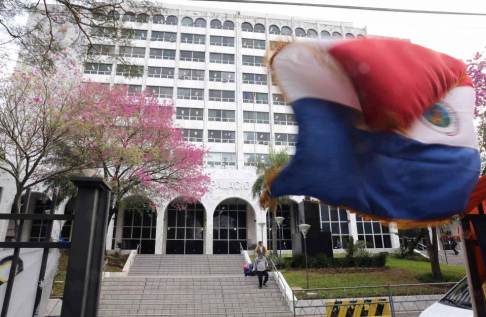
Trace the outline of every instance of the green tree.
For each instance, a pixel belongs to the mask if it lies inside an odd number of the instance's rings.
[[[289,153],[285,149],[283,150],[269,153],[268,160],[267,162],[255,162],[257,178],[252,187],[252,194],[253,198],[260,198],[260,204],[263,205],[264,195],[265,191],[268,190],[268,186],[271,184],[271,180],[275,178],[279,171],[289,163],[290,159]],[[277,207],[287,204],[291,205],[291,201],[290,196],[283,196],[276,199],[276,203],[270,204],[269,212],[272,212],[272,244],[273,254],[277,255],[277,225],[275,220]],[[262,209],[265,210],[263,206]]]

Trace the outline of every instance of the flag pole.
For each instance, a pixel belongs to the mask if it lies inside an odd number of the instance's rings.
[[[461,241],[462,247],[465,253],[465,263],[470,295],[471,293],[471,301],[475,317],[486,317],[486,306],[482,284],[478,268],[478,264],[475,251],[475,247],[478,240],[474,240],[471,229],[471,224],[468,216],[467,215],[461,219]],[[484,214],[482,203],[478,207],[478,212]]]

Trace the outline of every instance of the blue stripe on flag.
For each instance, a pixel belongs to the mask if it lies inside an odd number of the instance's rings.
[[[293,103],[294,112],[299,125],[299,136],[295,155],[291,162],[279,175],[272,186],[272,195],[276,197],[284,195],[308,195],[319,199],[327,204],[337,206],[346,206],[357,211],[382,217],[395,219],[426,220],[446,218],[462,211],[479,177],[480,159],[477,150],[471,148],[422,143],[394,133],[375,133],[356,129],[352,123],[356,111],[333,102],[310,98],[304,98]]]

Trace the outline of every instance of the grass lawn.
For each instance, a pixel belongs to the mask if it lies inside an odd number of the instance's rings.
[[[55,278],[55,280],[51,294],[51,296],[62,296],[64,291],[64,285],[65,281],[68,262],[68,251],[61,251],[61,256],[59,260],[58,272]],[[121,272],[126,261],[129,255],[121,255],[117,256],[113,255],[105,255],[105,260],[109,260],[105,269],[106,272]]]
[[[357,269],[351,272],[333,269],[317,269],[309,270],[309,282],[310,288],[327,288],[342,287],[365,286],[391,285],[398,284],[411,284],[428,283],[433,282],[430,277],[431,268],[429,262],[417,261],[401,259],[397,259],[390,256],[387,260],[387,264],[385,268],[373,269]],[[290,287],[295,287],[306,288],[306,277],[305,270],[282,270],[283,273]],[[459,266],[446,266],[441,266],[445,281],[452,282],[458,281],[466,275],[465,267]],[[411,288],[403,289],[399,292],[410,294]],[[422,289],[414,291],[424,291]],[[339,297],[334,294],[335,297]]]

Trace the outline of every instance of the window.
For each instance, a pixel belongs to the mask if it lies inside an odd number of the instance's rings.
[[[88,55],[113,55],[115,47],[114,46],[100,45],[94,44],[93,46],[88,49]]]
[[[164,17],[161,15],[154,15],[153,18],[153,23],[156,24],[164,24]]]
[[[263,66],[263,57],[257,56],[253,56],[243,55],[242,59],[243,61],[243,65],[254,66]]]
[[[331,34],[327,31],[321,31],[321,38],[326,39],[327,39],[331,38]]]
[[[275,136],[275,145],[291,146],[295,146],[297,142],[297,134],[290,134],[276,133]]]
[[[148,23],[149,19],[149,16],[146,14],[142,14],[144,13],[137,15],[136,21],[139,23]]]
[[[235,122],[235,111],[233,110],[225,110],[209,109],[208,112],[208,121],[212,121],[231,122]]]
[[[245,153],[244,156],[244,165],[247,166],[254,166],[258,163],[268,163],[268,154],[259,154],[249,153]]]
[[[208,142],[213,143],[235,143],[235,132],[233,131],[225,131],[213,130],[209,130],[208,133]]]
[[[128,249],[135,249],[139,244],[141,247],[140,253],[155,253],[156,226],[157,222],[157,216],[149,202],[144,202],[136,207],[128,208],[124,211],[123,230],[122,236],[123,248]]]
[[[333,32],[332,34],[332,38],[342,38],[342,37],[341,33],[337,32]]]
[[[128,95],[131,96],[142,92],[142,86],[140,85],[129,85],[128,88]]]
[[[93,13],[93,18],[99,21],[104,21],[108,18],[107,17],[104,11],[102,10],[98,10]]]
[[[111,75],[112,68],[112,64],[103,64],[87,63],[85,67],[84,73],[87,74],[94,74],[107,75]]]
[[[207,161],[208,165],[213,166],[235,166],[236,164],[236,154],[234,153],[209,152],[208,155]]]
[[[261,24],[255,24],[254,30],[253,31],[257,33],[265,33],[265,27]]]
[[[269,122],[269,113],[265,112],[260,112],[244,111],[243,114],[243,118],[245,123],[255,123],[268,124]]]
[[[206,35],[202,35],[192,34],[182,33],[181,36],[181,42],[184,43],[201,44],[205,44]]]
[[[215,36],[210,35],[210,45],[219,46],[235,47],[234,46],[234,37]]]
[[[293,114],[278,113],[274,113],[274,123],[280,125],[297,125],[297,121],[295,119],[295,115]]]
[[[0,204],[2,200],[3,191],[3,187],[0,187]]]
[[[365,36],[360,34],[358,35],[357,36],[358,39],[365,38]]]
[[[272,34],[280,34],[280,30],[278,26],[274,25],[271,25],[269,29],[269,33]]]
[[[269,133],[259,132],[244,132],[244,143],[247,144],[255,144],[268,145],[270,141],[270,135]]]
[[[161,41],[172,42],[176,42],[177,37],[177,33],[172,32],[152,31],[151,37],[151,41]]]
[[[131,77],[136,77],[143,76],[143,72],[144,72],[143,66],[129,65],[117,65],[116,74],[116,75],[120,76]]]
[[[188,17],[184,17],[181,22],[183,26],[188,26],[192,27],[193,26],[193,22],[192,18]]]
[[[230,54],[214,53],[210,53],[210,62],[213,63],[232,64],[234,64],[234,54]]]
[[[159,59],[175,60],[175,56],[176,52],[175,50],[161,49],[155,49],[151,48],[150,51],[150,58]]]
[[[383,227],[379,221],[367,221],[358,215],[356,216],[357,222],[358,240],[366,241],[367,248],[391,248],[392,246],[391,242],[390,231],[388,227],[384,226]]]
[[[127,13],[123,16],[123,21],[130,22],[134,22],[136,21],[136,17],[134,13],[129,12]]]
[[[245,201],[238,199],[232,199],[231,202],[222,203],[217,206],[213,218],[213,222],[214,226],[213,231],[213,252],[216,254],[238,254],[241,246],[246,250],[247,244],[247,204]]]
[[[195,142],[203,142],[203,130],[193,129],[183,129],[183,135],[184,141]]]
[[[148,94],[153,94],[154,97],[163,98],[172,98],[173,96],[173,88],[171,87],[148,86],[147,86],[146,89]]]
[[[178,18],[174,16],[168,16],[166,20],[166,24],[171,25],[177,25],[178,21]]]
[[[176,110],[176,119],[192,120],[196,120],[200,121],[203,120],[203,109],[195,108],[189,108],[177,107]]]
[[[234,30],[234,23],[231,21],[225,21],[223,24],[223,29]]]
[[[234,77],[235,79],[235,73],[233,72],[212,71],[211,71],[209,73],[210,78],[209,79],[210,81],[219,82],[230,82],[234,83],[235,82]]]
[[[200,100],[204,100],[204,90],[202,89],[188,88],[178,88],[178,94],[177,98],[180,99]]]
[[[218,19],[213,19],[210,23],[210,27],[216,29],[222,29],[223,27],[221,21],[217,20]]]
[[[196,19],[194,23],[194,27],[202,27],[200,28],[206,27],[206,20],[202,18],[197,18],[199,19]]]
[[[235,93],[234,91],[216,90],[209,90],[209,100],[212,101],[234,102],[235,102]]]
[[[253,32],[253,28],[251,24],[246,22],[245,22],[243,23],[242,24],[242,30],[245,31],[249,32]]]
[[[174,78],[174,68],[153,67],[151,67],[149,66],[148,69],[148,77],[157,78]]]
[[[321,230],[325,232],[331,232],[334,247],[339,240],[343,246],[347,245],[349,238],[349,223],[348,214],[346,210],[342,208],[335,207],[324,205],[320,205],[321,226]]]
[[[309,29],[307,32],[307,37],[310,38],[317,38],[318,36],[317,32],[313,29]]]
[[[120,15],[117,11],[113,10],[112,10],[108,12],[107,16],[107,20],[111,20],[110,21],[114,20],[118,20],[120,19]]]
[[[266,85],[267,85],[267,76],[263,74],[254,74],[244,73],[243,76],[243,83],[249,84]]]
[[[191,51],[180,51],[180,60],[185,61],[189,61],[204,62],[205,60],[205,52]]]
[[[276,105],[287,105],[287,101],[285,100],[283,95],[281,94],[273,94],[273,104]]]
[[[204,206],[199,203],[194,204],[185,204],[184,210],[176,209],[173,203],[168,206],[167,221],[167,254],[171,253],[192,254],[200,252],[202,255],[203,249],[203,245],[205,213]]]
[[[346,33],[345,36],[345,38],[352,39],[356,38],[355,37],[354,35],[350,33]]]
[[[243,92],[243,102],[246,103],[269,104],[268,103],[268,95],[269,94],[265,93]]]
[[[126,47],[122,46],[119,50],[119,55],[124,57],[143,58],[145,57],[145,53],[146,49],[145,48],[137,47]]]
[[[277,228],[277,239],[275,249],[290,250],[292,249],[292,223],[291,219],[294,218],[294,228],[295,232],[298,232],[298,222],[299,224],[298,216],[296,217],[298,214],[298,205],[292,201],[291,204],[279,204],[275,212],[275,216],[284,218],[281,229]],[[274,216],[272,212],[269,212],[266,218],[267,226],[267,237],[269,237],[268,242],[267,249],[274,249],[272,243],[272,224]]]
[[[116,38],[117,34],[116,29],[112,28],[98,27],[92,26],[90,32],[91,36],[96,37]]]
[[[243,38],[242,41],[242,45],[245,49],[246,48],[265,49],[265,40],[247,39]]]
[[[188,80],[204,80],[204,75],[205,71],[203,70],[183,69],[179,69],[179,79]]]
[[[292,33],[292,29],[289,27],[285,26],[281,28],[281,34],[286,35],[291,35]]]
[[[304,29],[300,28],[296,28],[295,33],[296,36],[299,37],[306,37],[306,33]]]

